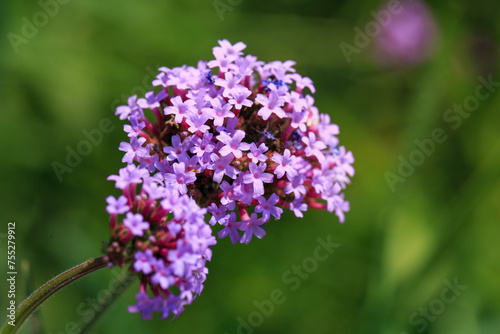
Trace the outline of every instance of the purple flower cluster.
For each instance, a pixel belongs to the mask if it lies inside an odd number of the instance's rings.
[[[176,318],[183,310],[185,305],[189,304],[201,293],[208,270],[204,263],[212,258],[209,246],[216,244],[216,240],[209,225],[204,220],[206,210],[199,207],[193,199],[186,195],[182,195],[174,188],[157,177],[151,176],[148,170],[130,163],[119,171],[119,175],[112,175],[107,179],[115,181],[116,188],[123,190],[123,195],[117,198],[110,196],[106,199],[108,204],[106,208],[110,216],[111,239],[105,250],[111,265],[123,266],[130,263],[130,270],[137,273],[140,279],[140,291],[137,295],[137,305],[129,306],[129,312],[140,312],[144,319],[151,319],[153,311],[162,313],[162,318],[166,318],[172,313]],[[154,297],[148,296],[149,287]]]
[[[223,39],[213,50],[214,60],[199,61],[196,67],[186,66],[171,68],[161,67],[153,84],[160,90],[148,92],[144,98],[130,97],[127,105],[118,107],[115,114],[130,123],[123,126],[130,140],[119,145],[124,154],[122,161],[129,165],[110,177],[124,193],[119,199],[109,198],[108,211],[111,215],[112,242],[108,252],[113,263],[122,265],[134,258],[132,269],[141,275],[141,291],[137,296],[138,304],[130,307],[130,312],[141,312],[144,318],[150,318],[152,311],[161,311],[166,318],[171,311],[175,316],[199,293],[206,273],[205,260],[210,258],[209,246],[215,244],[210,227],[203,223],[204,212],[210,213],[209,225],[219,225],[218,238],[229,236],[232,243],[249,243],[253,237],[262,238],[266,233],[264,226],[272,218],[279,219],[285,207],[301,217],[308,208],[325,209],[336,214],[342,223],[349,206],[342,192],[354,174],[353,155],[338,142],[339,127],[330,122],[330,115],[319,113],[312,96],[304,91],[316,92],[312,80],[295,72],[293,61],[275,61],[266,63],[242,52],[246,45],[241,42],[233,44]],[[156,297],[150,298],[145,290],[148,284]],[[170,292],[173,285],[178,287],[180,294]],[[116,215],[125,215],[119,225]],[[142,185],[141,191],[135,191],[138,184]]]

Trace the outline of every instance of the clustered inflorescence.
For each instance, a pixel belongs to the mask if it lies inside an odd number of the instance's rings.
[[[266,233],[263,225],[273,217],[279,219],[285,207],[300,218],[309,207],[335,212],[341,223],[349,206],[342,192],[354,174],[352,153],[337,144],[338,126],[330,122],[330,115],[319,113],[311,96],[304,89],[314,93],[315,89],[311,80],[296,73],[293,61],[264,63],[251,55],[244,56],[242,52],[246,45],[240,42],[233,45],[223,39],[213,50],[215,59],[208,62],[200,61],[196,67],[184,66],[171,69],[162,67],[153,84],[161,90],[146,93],[144,98],[130,97],[127,106],[118,107],[116,113],[121,119],[130,121],[123,127],[130,140],[121,143],[119,149],[125,152],[122,161],[128,164],[118,174],[109,177],[123,193],[119,198],[109,196],[107,210],[110,215],[111,239],[105,249],[111,264],[123,266],[130,262],[130,269],[139,275],[141,282],[137,305],[129,306],[129,312],[140,312],[145,319],[151,318],[153,312],[162,312],[162,317],[177,316],[201,292],[208,270],[204,263],[212,257],[210,247],[217,243],[204,219],[206,213],[210,214],[209,225],[221,225],[217,234],[220,239],[229,236],[232,243],[249,243],[254,235],[261,239]]]

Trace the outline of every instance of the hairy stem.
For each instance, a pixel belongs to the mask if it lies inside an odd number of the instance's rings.
[[[14,319],[9,318],[0,331],[0,334],[7,334],[16,333],[29,316],[46,300],[62,288],[68,285],[79,278],[84,276],[96,270],[106,267],[108,262],[105,256],[93,258],[64,272],[50,280],[37,290],[20,305],[15,312]]]

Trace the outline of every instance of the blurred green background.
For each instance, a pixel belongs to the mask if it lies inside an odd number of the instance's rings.
[[[300,220],[287,212],[282,220],[267,223],[267,236],[248,245],[232,245],[227,238],[215,245],[203,294],[175,321],[141,321],[139,314],[128,314],[126,308],[136,300],[137,281],[103,312],[94,312],[115,274],[107,269],[92,274],[51,298],[23,328],[22,333],[79,333],[96,313],[100,316],[88,333],[447,333],[500,333],[500,178],[500,92],[494,91],[455,130],[442,119],[446,111],[475,93],[479,75],[499,82],[498,53],[500,3],[493,0],[429,2],[440,30],[436,52],[430,60],[410,68],[380,67],[371,60],[370,45],[347,61],[339,46],[343,41],[352,45],[356,28],[373,19],[370,12],[379,8],[381,1],[252,1],[220,0],[231,9],[219,15],[212,1],[68,1],[36,32],[25,31],[32,36],[13,48],[8,33],[22,34],[23,25],[44,9],[37,1],[12,1],[0,2],[0,47],[1,147],[0,238],[2,254],[6,253],[7,222],[16,221],[17,303],[51,277],[91,257],[100,256],[101,244],[109,235],[105,197],[118,194],[106,177],[122,167],[119,143],[127,138],[113,110],[131,94],[145,94],[158,66],[195,65],[199,59],[210,60],[218,39],[246,42],[248,52],[265,61],[295,59],[297,72],[314,80],[316,106],[341,127],[340,142],[354,153],[356,174],[345,193],[352,206],[342,226],[333,214],[310,211]],[[74,150],[85,137],[82,130],[98,129],[102,119],[111,119],[114,127],[60,183],[51,165],[55,161],[65,164],[68,146]],[[400,161],[419,149],[414,141],[429,138],[436,127],[444,130],[446,138],[405,181],[390,187],[386,179],[387,172],[397,174]],[[296,290],[282,276],[314,254],[319,239],[329,237],[340,246],[304,278]],[[284,301],[259,320],[257,308],[276,289],[283,291]],[[2,320],[6,304],[6,280],[0,280]],[[240,328],[239,316],[247,322],[251,317],[258,327]],[[455,293],[445,289],[456,281],[462,288]],[[0,255],[1,268],[5,268],[6,255]]]

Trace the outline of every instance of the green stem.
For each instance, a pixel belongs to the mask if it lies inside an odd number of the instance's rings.
[[[85,262],[66,271],[50,280],[36,291],[21,304],[16,310],[15,315],[14,326],[8,323],[12,320],[9,318],[0,331],[0,334],[5,334],[16,333],[27,318],[46,300],[62,288],[68,285],[79,278],[84,276],[94,271],[107,266],[108,262],[105,256],[93,258]]]

